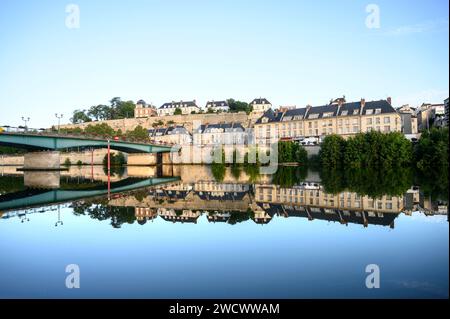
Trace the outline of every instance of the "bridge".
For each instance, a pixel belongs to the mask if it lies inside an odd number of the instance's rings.
[[[2,195],[0,201],[0,212],[12,210],[23,209],[73,201],[82,199],[135,190],[167,183],[179,181],[179,177],[154,177],[156,178],[142,179],[131,178],[117,182],[111,184],[110,190],[105,186],[92,189],[77,190],[63,189],[48,190],[30,189],[13,193]]]
[[[106,148],[108,149],[108,157],[110,148],[111,149],[127,153],[153,153],[157,154],[157,162],[162,164],[162,153],[178,152],[180,147],[170,144],[153,141],[145,142],[141,142],[125,140],[120,140],[118,137],[111,139],[107,137],[100,138],[86,135],[66,135],[54,133],[46,131],[33,130],[17,131],[3,131],[0,127],[0,146],[6,146],[24,149],[30,151],[24,155],[24,170],[60,170],[60,150]]]
[[[111,140],[85,136],[74,136],[70,135],[54,134],[47,132],[38,133],[28,132],[0,132],[0,145],[20,148],[32,151],[61,150],[83,148],[107,148],[108,144],[111,149],[128,153],[155,153],[174,152],[179,150],[171,144],[155,143],[155,141],[147,143],[116,140]]]

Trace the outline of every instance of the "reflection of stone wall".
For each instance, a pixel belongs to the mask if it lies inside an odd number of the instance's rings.
[[[69,158],[73,166],[80,160],[84,164],[91,164],[93,158],[93,165],[102,165],[104,156],[106,155],[107,151],[106,149],[96,149],[93,153],[93,157],[91,151],[77,152],[60,152],[60,165],[63,165],[66,159]],[[18,156],[0,155],[0,166],[24,166],[24,156],[22,155]],[[111,152],[112,154],[117,153],[113,149]],[[35,152],[31,153],[26,154],[34,154]]]
[[[16,156],[4,155],[0,155],[0,166],[23,166],[24,162],[24,157],[22,156]]]

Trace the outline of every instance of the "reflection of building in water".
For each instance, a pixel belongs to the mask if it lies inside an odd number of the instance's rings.
[[[264,210],[264,209],[262,210],[256,210],[254,213],[253,221],[258,224],[266,224],[270,222],[273,216],[274,215],[270,215],[270,211],[268,210]]]
[[[142,221],[142,222],[150,220],[153,221],[158,215],[156,210],[148,207],[135,207],[135,215],[136,219],[138,222]]]
[[[376,225],[389,226],[390,228],[394,228],[394,221],[400,213],[360,210],[343,210],[318,207],[304,206],[295,206],[278,204],[264,203],[258,203],[262,208],[261,212],[263,212],[264,216],[260,221],[260,223],[268,223],[273,216],[292,217],[299,217],[306,218],[311,221],[316,219],[329,221],[338,222],[344,225],[348,225],[348,223],[364,225],[366,228],[369,224]]]
[[[159,208],[158,211],[158,215],[162,218],[167,221],[177,222],[188,223],[197,223],[197,219],[201,216],[201,212],[199,211],[185,210],[177,210],[173,209]]]
[[[380,211],[387,212],[400,212],[403,207],[403,197],[396,197],[385,195],[380,198],[374,199],[367,196],[361,196],[353,192],[342,192],[338,194],[326,194],[321,187],[313,189],[308,186],[295,186],[291,188],[284,188],[274,185],[255,185],[255,198],[257,202],[278,203],[289,203],[293,205],[298,205],[317,206],[325,208],[368,210],[376,212]]]
[[[339,222],[343,224],[354,223],[362,224],[366,226],[369,224],[382,225],[394,227],[394,220],[403,208],[403,197],[396,197],[385,195],[380,198],[375,199],[367,196],[361,196],[353,192],[342,192],[338,194],[326,194],[321,187],[312,187],[308,182],[303,185],[290,188],[284,188],[274,185],[255,185],[255,199],[258,207],[255,212],[255,221],[262,223],[268,223],[274,215],[288,217],[294,216],[307,218],[310,220],[319,219]]]
[[[207,213],[207,218],[209,222],[214,222],[212,223],[219,222],[227,222],[229,219],[231,215],[229,212],[212,212],[214,213],[204,212]]]

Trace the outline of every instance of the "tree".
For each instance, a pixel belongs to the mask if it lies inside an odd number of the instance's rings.
[[[345,148],[345,140],[341,136],[337,135],[327,135],[324,139],[321,145],[321,150],[320,148],[319,154],[321,165],[329,167],[336,167],[341,166],[343,159],[343,155]]]
[[[69,120],[74,124],[78,124],[92,121],[90,117],[87,115],[85,110],[75,110],[71,119]]]
[[[96,135],[101,136],[107,138],[111,138],[116,135],[116,134],[115,130],[105,123],[100,123],[102,124],[98,124],[94,125],[90,124],[84,130],[86,134],[88,134],[96,136]]]
[[[428,131],[423,132],[419,141],[414,150],[414,160],[417,170],[420,187],[424,189],[426,194],[428,194],[434,198],[448,200],[448,163],[449,141],[448,137],[449,131],[448,127],[442,128],[437,128],[435,127]]]
[[[95,119],[96,121],[101,120],[106,120],[111,119],[112,114],[111,113],[111,109],[109,106],[100,104],[101,105],[91,106],[86,114],[91,118]]]
[[[279,141],[278,144],[278,163],[296,163],[307,164],[308,158],[307,152],[302,146],[295,142],[289,141]]]
[[[248,115],[252,110],[252,106],[245,102],[235,100],[231,98],[227,100],[227,101],[229,108],[229,112],[236,113],[242,111],[246,112]]]
[[[182,115],[182,110],[180,108],[176,108],[174,112],[174,115]]]
[[[147,130],[142,127],[143,126],[138,125],[131,131],[127,131],[126,133],[126,137],[133,140],[145,141],[149,140],[149,135]]]

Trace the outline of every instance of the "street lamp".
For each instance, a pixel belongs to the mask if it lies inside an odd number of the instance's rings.
[[[55,224],[55,228],[56,227],[59,225],[63,225],[63,221],[61,220],[60,211],[60,205],[58,205],[58,220]]]
[[[26,131],[28,131],[27,122],[31,119],[28,117],[23,117],[22,115],[22,121],[24,121],[25,125],[24,124],[25,130]]]
[[[63,114],[61,114],[55,113],[55,117],[58,118],[58,135],[60,132],[60,121],[62,117],[63,119]]]

